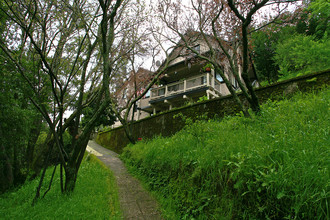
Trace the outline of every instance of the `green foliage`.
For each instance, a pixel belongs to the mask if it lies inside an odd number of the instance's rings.
[[[310,2],[309,6],[305,8],[299,8],[294,12],[288,14],[282,17],[283,21],[279,25],[275,24],[271,24],[262,29],[251,34],[251,39],[253,51],[252,55],[258,76],[261,81],[265,80],[269,83],[276,82],[280,77],[280,80],[292,78],[298,75],[321,70],[328,68],[329,58],[329,18],[330,13],[329,6],[329,2],[325,0],[316,0]]]
[[[274,62],[273,58],[275,54],[275,48],[278,36],[278,32],[268,31],[259,31],[252,33],[251,38],[252,38],[251,43],[252,41],[253,50],[252,55],[259,79],[263,81],[265,80],[269,82],[277,81],[278,75],[278,65]]]
[[[213,65],[211,63],[207,63],[207,64],[203,66],[202,70],[205,72],[207,68],[208,69],[214,69]]]
[[[264,29],[251,33],[251,41],[253,49],[252,54],[253,59],[256,70],[258,77],[261,81],[268,81],[268,83],[274,82],[278,80],[279,76],[279,65],[274,61],[274,57],[276,54],[276,48],[279,43],[286,40],[291,38],[296,32],[295,28],[291,26],[285,26],[269,25]]]
[[[29,166],[28,161],[28,149],[29,145],[33,145],[34,135],[38,136],[38,118],[40,118],[40,114],[33,107],[29,101],[30,94],[26,91],[27,86],[17,72],[14,71],[14,65],[7,60],[6,61],[4,53],[0,48],[0,129],[0,145],[4,147],[0,154],[0,192],[4,191],[13,185],[17,185],[23,183],[28,173]],[[6,24],[1,18],[0,23],[0,38],[2,29],[1,25]],[[23,57],[21,62],[27,62]],[[6,160],[11,165],[6,164]],[[25,72],[29,72],[28,68]],[[14,175],[10,175],[11,172]]]
[[[0,155],[0,193],[12,186],[22,184],[25,180],[30,170],[33,157],[34,145],[42,126],[41,114],[36,110],[29,99],[36,96],[29,90],[29,86],[21,76],[17,70],[15,64],[9,59],[4,51],[0,48],[0,138],[0,144],[2,148]],[[43,101],[42,106],[47,108],[49,87],[47,90],[49,83],[44,82],[45,75],[43,72],[38,59],[36,59],[35,54],[33,50],[29,50],[24,53],[19,55],[19,49],[17,48],[12,50],[11,56],[20,58],[19,64],[24,65],[24,71],[34,89],[39,92],[39,100]],[[0,0],[0,38],[4,45],[15,44],[14,48],[19,45],[13,42],[18,36],[15,27],[8,18],[5,12],[9,10],[4,2]]]
[[[279,65],[280,69],[279,73],[281,74],[283,79],[286,79],[290,77],[295,76],[300,73],[300,74],[307,73],[314,71],[324,70],[325,69],[330,68],[330,40],[314,41],[312,36],[298,35],[281,43],[277,46],[275,58],[276,63]]]
[[[197,102],[201,102],[209,100],[207,99],[209,98],[205,95],[200,97],[199,98]]]
[[[82,163],[75,190],[72,194],[64,196],[58,193],[59,189],[59,174],[58,167],[52,187],[47,196],[39,201],[33,207],[31,205],[37,185],[39,180],[35,180],[30,182],[26,182],[22,187],[14,191],[8,192],[0,196],[0,207],[1,219],[121,219],[121,215],[115,180],[109,169],[102,166],[94,156],[89,155],[86,160]],[[43,187],[43,192],[48,187],[48,183],[53,169],[49,168],[47,171],[46,180]]]
[[[116,118],[110,107],[104,110],[104,111],[97,120],[94,127],[105,126],[109,126],[113,125]],[[97,107],[96,103],[92,103],[89,107],[83,109],[83,115],[84,115],[81,122],[82,124],[82,126],[84,126],[90,121],[94,114]]]
[[[330,32],[329,28],[330,10],[330,5],[329,1],[325,0],[315,0],[311,2],[309,8],[312,12],[312,14],[318,21],[315,31],[315,35],[317,39],[320,39],[324,37],[325,36],[326,38],[329,37]]]
[[[298,95],[290,99],[277,102],[270,102],[262,106],[261,114],[248,119],[240,116],[226,118],[221,121],[200,121],[188,125],[181,131],[169,138],[158,137],[154,139],[126,147],[122,156],[130,170],[140,177],[159,198],[165,210],[165,216],[170,219],[176,218],[189,219],[325,219],[330,215],[329,204],[330,190],[329,174],[330,154],[329,148],[330,138],[329,132],[330,116],[329,112],[330,100],[330,90],[326,89],[318,94]]]

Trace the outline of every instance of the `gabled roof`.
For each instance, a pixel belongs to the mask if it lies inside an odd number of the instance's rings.
[[[192,57],[188,56],[192,54],[191,53],[190,50],[188,53],[184,54],[182,54],[183,49],[186,53],[187,50],[185,46],[185,42],[180,37],[180,39],[169,55],[168,57],[171,59],[173,58],[182,57],[188,57],[188,59]],[[188,30],[184,35],[184,36],[191,45],[192,46],[196,46],[193,44],[198,43],[195,41],[205,41],[202,33],[197,31],[192,30]],[[215,37],[207,34],[205,34],[205,37],[209,39],[207,40],[212,44],[214,45],[217,44]],[[223,45],[229,49],[229,45],[231,45],[231,43],[227,41],[225,41]],[[164,65],[166,60],[165,59],[156,72],[158,72]],[[220,47],[218,46],[214,46],[217,47],[220,49]]]

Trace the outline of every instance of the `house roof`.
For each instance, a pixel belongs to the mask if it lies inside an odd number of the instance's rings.
[[[196,55],[192,55],[191,51],[187,51],[186,53],[182,53],[182,50],[186,49],[185,48],[185,43],[183,39],[180,39],[177,44],[175,48],[173,49],[169,55],[169,59],[170,58],[184,57],[185,59],[172,65],[170,65],[170,69],[178,67],[184,63],[190,62],[190,61],[194,59],[198,60],[202,63],[203,63],[200,59],[196,59]],[[207,34],[205,34],[205,36],[200,32],[192,30],[188,30],[184,35],[187,39],[191,46],[195,46],[193,45],[199,41],[205,41],[204,37],[206,37],[209,43],[214,46],[213,48],[218,50],[221,54],[221,50],[215,37],[211,35]],[[223,45],[226,49],[230,49],[230,47],[235,43],[224,40]],[[253,63],[251,57],[250,59],[252,66],[252,68],[253,78],[257,79],[257,77]],[[160,77],[163,81],[167,81],[165,78],[165,74],[164,74]],[[166,59],[159,68],[158,71],[164,66]],[[210,52],[209,50],[203,53],[203,55],[208,55],[206,54]],[[225,56],[224,54],[221,55]]]

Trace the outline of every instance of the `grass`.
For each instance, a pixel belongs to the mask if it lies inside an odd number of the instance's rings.
[[[159,137],[126,147],[122,156],[130,170],[143,181],[158,198],[163,208],[163,214],[169,219],[314,219],[329,219],[330,175],[329,171],[330,165],[330,90],[327,88],[317,94],[300,94],[290,99],[277,102],[269,102],[262,106],[262,112],[258,115],[251,118],[245,118],[241,116],[230,117],[220,120],[198,121],[188,125],[181,131],[169,138]]]
[[[79,172],[75,190],[71,195],[63,195],[60,193],[59,180],[59,172],[56,171],[54,182],[52,188],[47,195],[33,206],[31,206],[32,201],[35,194],[35,190],[38,183],[38,179],[28,182],[18,189],[4,194],[0,196],[0,219],[121,219],[121,215],[117,191],[117,187],[115,184],[115,180],[111,172],[91,154],[84,159]],[[44,192],[48,184],[53,169],[47,169],[47,176],[42,193]]]

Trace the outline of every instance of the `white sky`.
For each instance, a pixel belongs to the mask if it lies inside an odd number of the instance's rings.
[[[259,10],[254,19],[259,23],[263,22],[263,19],[266,18],[274,17],[276,15],[275,6],[273,5],[269,5],[271,6],[265,6]],[[193,6],[192,8],[191,0],[171,0],[171,2],[179,2],[186,7],[187,10],[189,10],[189,7],[193,12]],[[152,58],[149,58],[145,59],[144,57],[143,62],[144,63],[142,66],[147,69],[151,69],[150,68],[152,65]],[[152,7],[157,7],[160,1],[158,0],[145,0],[147,6]],[[292,11],[296,8],[295,7],[293,4],[289,4],[288,10],[291,11]],[[172,45],[170,43],[166,43],[163,46],[166,48],[168,48]],[[162,58],[163,60],[165,56],[160,57],[156,59],[162,61]],[[141,59],[140,63],[142,61]]]

